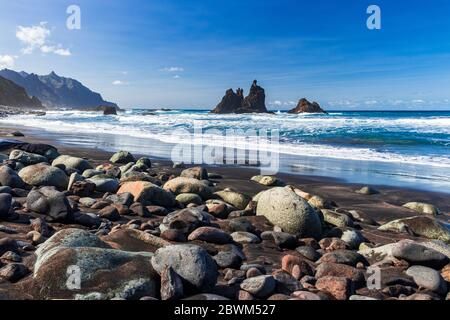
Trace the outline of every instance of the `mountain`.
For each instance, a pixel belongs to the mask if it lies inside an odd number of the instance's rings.
[[[42,105],[38,98],[34,97],[34,95],[31,99],[24,88],[5,78],[0,76],[0,105],[4,106],[26,108],[42,108]]]
[[[1,76],[12,81],[25,89],[28,95],[38,97],[44,106],[52,108],[57,107],[83,109],[96,107],[100,105],[118,108],[116,104],[111,102],[105,101],[100,94],[92,91],[77,80],[58,76],[54,71],[47,75],[42,76],[31,73],[19,72],[3,68],[0,72]]]

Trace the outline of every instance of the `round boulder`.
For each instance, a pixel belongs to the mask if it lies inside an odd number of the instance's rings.
[[[151,260],[153,268],[160,274],[167,266],[172,268],[184,281],[184,282],[198,290],[205,292],[212,289],[215,285],[218,277],[217,265],[207,251],[200,247],[195,245],[184,245],[172,245],[161,248],[157,250]]]
[[[308,203],[294,192],[289,189],[280,187],[276,187],[265,192],[260,195],[257,205],[257,215],[265,216],[273,225],[280,227],[283,231],[306,238],[307,237],[319,238],[322,232],[321,222],[319,217]]]
[[[41,163],[42,164],[31,165],[24,168],[20,170],[19,175],[22,180],[28,184],[34,186],[52,186],[56,187],[60,189],[66,189],[68,185],[69,179],[65,173],[65,172],[58,168],[54,167]]]

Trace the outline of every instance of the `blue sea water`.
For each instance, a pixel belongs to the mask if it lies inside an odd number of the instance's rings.
[[[113,150],[127,148],[131,151],[168,158],[170,154],[171,146],[178,143],[199,143],[192,134],[196,128],[201,127],[204,134],[202,143],[208,145],[226,145],[230,143],[223,135],[231,129],[250,130],[278,130],[280,142],[276,150],[271,150],[272,146],[267,144],[268,151],[279,152],[281,160],[281,171],[340,178],[350,182],[395,185],[450,193],[450,111],[425,112],[417,111],[392,111],[388,112],[372,111],[337,111],[324,115],[313,114],[303,115],[295,115],[279,112],[271,114],[217,115],[205,111],[191,110],[156,111],[134,109],[126,111],[115,116],[104,116],[94,112],[72,111],[49,111],[46,116],[20,115],[0,120],[0,122],[14,124],[42,129],[50,133],[57,133],[60,138],[72,143],[90,143],[104,149]],[[239,143],[232,145],[239,148]]]

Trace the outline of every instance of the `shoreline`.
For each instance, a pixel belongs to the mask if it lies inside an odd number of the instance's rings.
[[[380,203],[386,202],[390,205],[399,206],[410,201],[433,203],[445,213],[450,214],[450,193],[430,191],[411,188],[372,184],[351,183],[338,178],[309,175],[285,173],[281,172],[275,175],[288,184],[304,187],[305,191],[338,199],[341,204],[350,204],[360,196],[362,200],[361,206],[352,206],[348,209],[369,209],[375,204],[364,204],[364,200],[378,199]],[[43,143],[56,146],[62,154],[78,156],[95,161],[107,161],[113,154],[120,150],[109,151],[89,145],[71,145],[57,140],[57,133],[48,132],[40,135],[36,128],[32,128],[0,125],[0,138],[9,138],[6,133],[18,130],[24,133],[26,137],[19,137],[14,139],[32,143]],[[233,187],[252,196],[265,189],[256,183],[250,181],[250,177],[261,174],[257,167],[232,165],[201,165],[209,171],[224,175],[222,182],[226,187]],[[136,157],[149,157],[157,168],[171,169],[173,164],[171,160],[161,157],[157,157],[144,153],[135,153]],[[354,192],[365,186],[370,186],[380,191],[380,196],[362,197]],[[374,209],[373,215],[384,220],[385,212],[376,214]],[[394,217],[405,217],[397,213],[392,216],[388,215],[388,220]],[[382,202],[381,195],[387,196]],[[192,167],[197,166],[193,164],[185,167]]]
[[[314,156],[298,156],[280,153],[280,165],[278,174],[301,177],[315,180],[336,182],[347,185],[362,186],[368,185],[383,188],[398,189],[450,195],[450,189],[445,188],[450,182],[440,180],[438,175],[432,179],[422,177],[425,172],[421,165],[414,166],[410,164],[399,171],[389,171],[392,164],[388,162],[381,162],[361,160],[349,160],[330,158],[322,158]],[[61,145],[62,147],[85,148],[104,151],[112,153],[121,149],[128,150],[133,153],[152,157],[160,161],[169,161],[170,150],[175,144],[171,142],[164,142],[158,139],[129,136],[123,136],[115,134],[99,133],[100,134],[58,132],[34,127],[1,123],[0,128],[7,130],[17,130],[30,133],[27,135]],[[234,169],[254,169],[259,171],[256,166],[227,165],[207,165],[213,167],[220,167]],[[405,170],[418,170],[415,174],[407,175]],[[143,148],[150,151],[141,152]],[[372,179],[379,182],[372,183]]]

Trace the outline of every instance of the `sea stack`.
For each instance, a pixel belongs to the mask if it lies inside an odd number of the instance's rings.
[[[222,100],[211,113],[223,114],[238,113],[268,113],[265,103],[265,93],[264,89],[257,84],[257,80],[254,80],[252,85],[248,96],[244,98],[244,93],[243,89],[239,88],[237,89],[236,94],[232,89],[228,89],[225,95]]]
[[[310,102],[305,98],[301,98],[303,99],[300,99],[296,107],[288,112],[289,113],[293,114],[306,113],[320,113],[327,114],[327,112],[321,108],[319,104],[316,102]]]

